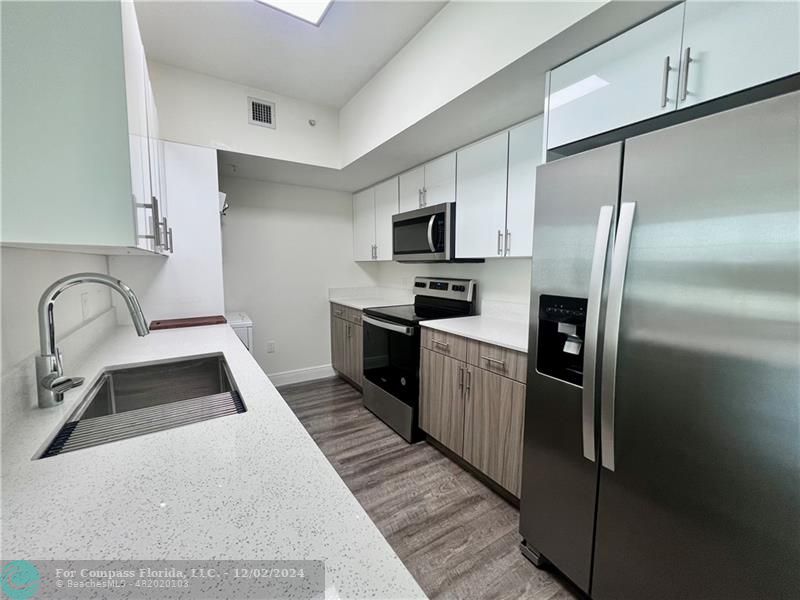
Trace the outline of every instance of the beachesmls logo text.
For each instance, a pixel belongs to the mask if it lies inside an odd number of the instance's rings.
[[[11,600],[25,600],[33,597],[39,592],[40,584],[40,574],[36,566],[31,562],[24,560],[17,560],[6,563],[3,567],[0,582],[0,588],[5,596]]]

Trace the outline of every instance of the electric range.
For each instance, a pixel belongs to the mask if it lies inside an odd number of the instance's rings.
[[[363,400],[365,406],[409,442],[417,441],[423,437],[418,427],[419,399],[420,343],[421,323],[427,320],[461,317],[475,314],[477,287],[476,280],[441,278],[417,277],[414,282],[414,304],[368,308],[363,311]]]

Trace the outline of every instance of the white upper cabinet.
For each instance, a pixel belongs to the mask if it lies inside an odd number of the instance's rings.
[[[422,193],[425,183],[425,178],[424,165],[422,165],[399,175],[399,192],[400,212],[405,212],[417,209],[422,207]]]
[[[676,108],[678,88],[678,74],[684,8],[682,4],[672,8],[555,69],[550,74],[549,114],[547,148],[553,148],[661,114]]]
[[[456,226],[456,258],[481,258],[504,255],[504,249],[508,156],[508,132],[506,131],[483,140],[458,151]]]
[[[353,223],[354,261],[367,261],[374,260],[375,254],[375,188],[370,188],[353,195]]]
[[[456,201],[456,153],[450,153],[427,163],[424,168],[423,206],[427,206]]]
[[[432,205],[456,201],[455,189],[456,185],[456,153],[453,152],[433,160],[404,173],[399,176],[400,213]]]
[[[392,216],[398,213],[399,208],[398,193],[398,178],[396,177],[375,186],[374,191],[375,213],[375,260],[392,260],[393,246],[393,231]]]
[[[689,59],[686,76],[685,95],[683,85],[680,91],[679,108],[698,103],[783,77],[800,71],[800,1],[765,2],[716,2],[687,0],[683,41],[683,52]]]
[[[508,182],[505,251],[505,256],[528,257],[532,255],[534,199],[536,176],[536,167],[542,163],[543,151],[543,117],[539,116],[510,130],[509,137]]]

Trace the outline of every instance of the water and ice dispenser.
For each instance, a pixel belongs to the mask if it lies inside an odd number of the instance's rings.
[[[541,295],[539,303],[537,370],[542,373],[561,380],[582,386],[585,326],[587,299],[561,296]]]

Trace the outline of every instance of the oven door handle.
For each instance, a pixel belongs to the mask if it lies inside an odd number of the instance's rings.
[[[436,248],[434,244],[433,237],[433,228],[435,221],[437,215],[435,214],[430,217],[428,224],[427,231],[427,239],[431,253],[436,253]]]
[[[414,336],[415,330],[413,327],[403,326],[372,318],[365,315],[361,318],[363,322],[372,325],[408,336]]]

